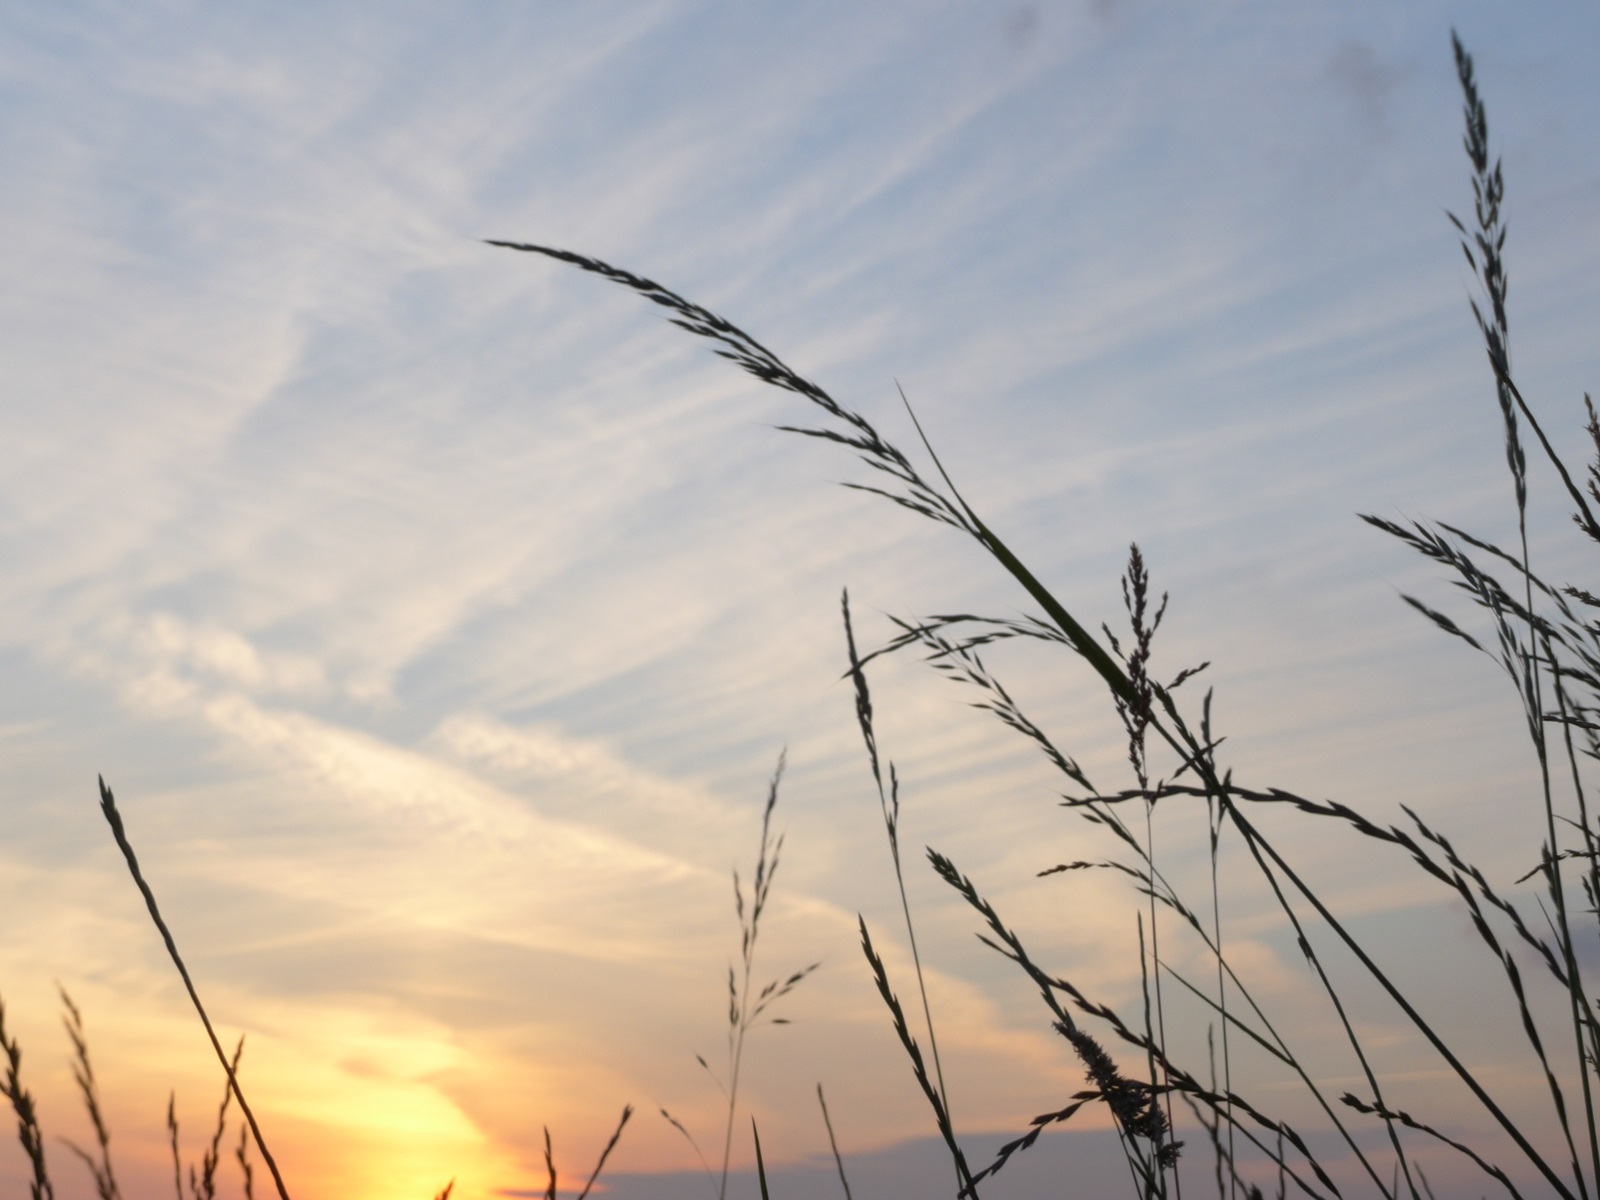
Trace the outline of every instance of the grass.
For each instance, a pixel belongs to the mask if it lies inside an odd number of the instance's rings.
[[[1121,584],[1130,630],[1097,638],[1052,594],[961,494],[905,403],[929,465],[922,468],[864,417],[800,374],[743,329],[653,280],[573,251],[529,243],[491,243],[563,262],[622,285],[668,310],[668,319],[756,378],[807,400],[823,412],[820,424],[780,428],[850,449],[875,474],[851,487],[877,495],[975,541],[1043,612],[1019,620],[944,613],[901,625],[899,635],[873,654],[859,656],[845,596],[845,642],[860,726],[901,892],[921,1013],[915,1030],[863,920],[862,951],[951,1158],[959,1193],[970,1195],[1045,1129],[1096,1103],[1107,1108],[1121,1140],[1133,1195],[1149,1198],[1179,1195],[1180,1116],[1205,1135],[1219,1194],[1258,1196],[1264,1185],[1318,1197],[1345,1192],[1299,1129],[1234,1089],[1236,1046],[1261,1050],[1305,1093],[1356,1166],[1356,1179],[1384,1197],[1431,1195],[1414,1134],[1460,1153],[1496,1188],[1520,1197],[1530,1178],[1564,1200],[1589,1200],[1600,1183],[1594,1100],[1600,1033],[1579,962],[1574,902],[1581,893],[1593,918],[1600,909],[1600,833],[1589,815],[1584,768],[1600,751],[1600,622],[1584,616],[1600,599],[1582,588],[1547,584],[1529,557],[1526,435],[1531,433],[1571,502],[1579,530],[1600,542],[1588,496],[1600,501],[1600,421],[1585,399],[1597,457],[1585,491],[1577,486],[1512,377],[1508,347],[1502,171],[1490,157],[1486,118],[1470,57],[1453,36],[1475,200],[1470,222],[1451,216],[1483,295],[1473,303],[1501,410],[1520,539],[1511,552],[1449,525],[1364,519],[1447,569],[1494,629],[1488,646],[1429,603],[1405,598],[1436,626],[1495,659],[1513,683],[1541,770],[1535,813],[1544,838],[1538,852],[1544,930],[1445,837],[1409,809],[1404,824],[1379,824],[1345,805],[1238,782],[1212,727],[1210,694],[1186,710],[1175,697],[1204,665],[1160,683],[1150,672],[1152,645],[1164,612],[1136,545]],[[1054,871],[1109,868],[1127,875],[1147,903],[1137,927],[1142,1009],[1132,1020],[1037,964],[1016,933],[949,856],[928,850],[930,866],[979,914],[985,942],[1014,963],[1038,989],[1048,1019],[1080,1062],[1089,1085],[974,1171],[958,1141],[904,883],[898,831],[899,783],[892,762],[883,772],[864,667],[873,657],[916,650],[936,669],[981,694],[977,703],[1038,748],[1073,788],[1066,807],[1113,836],[1119,859],[1064,864]],[[1538,1111],[1516,1112],[1481,1078],[1258,823],[1258,812],[1283,809],[1362,834],[1448,891],[1469,916],[1483,952],[1496,963],[1548,1097]],[[1216,874],[1225,841],[1244,855],[1287,923],[1340,1030],[1364,1093],[1331,1096],[1279,1031],[1228,956]],[[1127,736],[1132,787],[1102,788],[1024,712],[981,660],[981,646],[1024,638],[1082,658],[1105,688]],[[1352,1008],[1362,980],[1376,988],[1499,1132],[1511,1169],[1389,1102],[1382,1064],[1358,1031],[1363,1015]],[[1155,848],[1155,813],[1176,801],[1189,811],[1204,801],[1211,868],[1209,896],[1192,903],[1165,874]],[[1210,1017],[1204,1084],[1191,1048],[1168,1043],[1168,1014],[1181,998]],[[1187,978],[1163,949],[1177,937],[1199,942],[1214,968],[1204,980]],[[1344,978],[1316,945],[1333,943],[1355,960],[1359,979]],[[1245,1145],[1269,1163],[1264,1178],[1246,1178]],[[1380,1129],[1386,1149],[1366,1149],[1356,1123]],[[1556,995],[1564,1016],[1552,1021],[1532,992]],[[1127,1047],[1121,1064],[1100,1043],[1108,1035]],[[1532,978],[1518,964],[1518,948],[1537,957]],[[1221,1035],[1222,1083],[1215,1082],[1215,1033]],[[1540,1142],[1552,1132],[1561,1149]]]
[[[1557,453],[1510,371],[1501,165],[1490,157],[1486,116],[1470,57],[1453,37],[1474,196],[1468,220],[1450,216],[1482,295],[1472,302],[1502,420],[1518,540],[1510,550],[1448,524],[1362,519],[1442,568],[1487,632],[1476,633],[1429,601],[1404,598],[1434,626],[1491,659],[1510,681],[1540,770],[1532,815],[1541,834],[1536,867],[1520,880],[1497,883],[1411,808],[1389,824],[1347,806],[1237,779],[1211,721],[1211,693],[1180,707],[1203,664],[1160,680],[1151,662],[1166,607],[1136,546],[1120,583],[1128,630],[1093,632],[1071,614],[961,495],[906,404],[927,468],[740,328],[656,282],[583,255],[537,244],[491,243],[557,260],[625,286],[668,310],[668,318],[747,372],[820,408],[822,423],[782,428],[849,449],[875,473],[854,486],[972,538],[1038,608],[1038,615],[1003,619],[953,612],[906,623],[877,651],[859,653],[847,593],[841,601],[846,669],[899,894],[918,1002],[908,1013],[864,917],[859,928],[862,952],[951,1161],[953,1191],[972,1198],[1045,1131],[1096,1105],[1108,1112],[1127,1163],[1127,1193],[1145,1200],[1195,1194],[1433,1197],[1419,1146],[1457,1154],[1495,1194],[1600,1200],[1600,1143],[1595,1117],[1600,1031],[1579,949],[1600,913],[1600,831],[1589,811],[1587,767],[1600,753],[1600,596],[1581,587],[1547,583],[1530,561],[1528,440],[1552,469],[1581,534],[1600,543],[1600,419],[1584,397],[1595,458],[1580,486]],[[1113,870],[1140,896],[1134,951],[1141,979],[1136,1013],[1118,1011],[1039,962],[1013,927],[950,855],[928,848],[928,866],[973,910],[982,938],[1039,993],[1041,1021],[1058,1034],[1085,1083],[975,1168],[957,1133],[901,859],[899,774],[878,745],[867,669],[879,656],[915,652],[1041,753],[1066,782],[1066,813],[1089,822],[1118,848],[1114,857],[1049,866],[1041,876]],[[1262,826],[1267,813],[1351,832],[1450,899],[1470,921],[1487,970],[1509,1001],[1541,1093],[1536,1102],[1513,1104],[1501,1083],[1476,1071]],[[1337,1094],[1288,1040],[1228,950],[1218,864],[1245,861],[1297,944],[1363,1091]],[[1127,741],[1128,784],[1103,788],[1026,713],[983,661],[983,648],[1004,641],[1081,659],[1104,688]],[[727,1106],[720,1176],[704,1163],[719,1200],[725,1200],[747,1034],[813,969],[809,967],[753,991],[757,938],[783,844],[770,831],[783,760],[768,789],[752,886],[733,875],[742,950],[729,975]],[[236,1155],[246,1197],[253,1197],[252,1141],[282,1200],[290,1195],[238,1080],[239,1052],[226,1056],[136,859],[110,790],[101,783],[101,808],[210,1039],[227,1082],[214,1134],[185,1179],[173,1106],[167,1112],[178,1200],[213,1200],[230,1105],[243,1113]],[[1479,1146],[1452,1138],[1442,1117],[1400,1110],[1379,1048],[1362,1039],[1368,1018],[1399,1017],[1497,1133]],[[97,1140],[92,1150],[69,1144],[103,1200],[120,1196],[80,1013],[62,991],[76,1080]],[[36,1200],[53,1198],[41,1125],[0,1006],[1,1091],[15,1113]],[[1179,889],[1157,851],[1157,816],[1205,813],[1209,880],[1197,898]],[[1239,1069],[1247,1052],[1295,1088],[1316,1129],[1259,1098],[1266,1088]],[[820,1084],[817,1097],[846,1200],[851,1192]],[[581,1194],[593,1187],[633,1110],[627,1108]],[[761,1195],[769,1193],[758,1128],[750,1122]],[[1184,973],[1174,948],[1203,955],[1205,972]],[[1537,917],[1509,889],[1535,880]],[[1203,1047],[1176,1036],[1203,1016]],[[547,1128],[548,1197],[557,1196],[556,1170]]]

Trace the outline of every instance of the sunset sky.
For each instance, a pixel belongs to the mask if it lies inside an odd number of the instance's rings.
[[[1468,300],[1476,290],[1444,212],[1472,208],[1449,30],[1473,52],[1506,178],[1512,345],[1519,382],[1572,464],[1584,463],[1582,394],[1600,388],[1600,12],[1586,3],[842,2],[24,3],[0,24],[0,352],[8,398],[0,407],[0,997],[41,1109],[62,1200],[92,1187],[57,1135],[85,1141],[56,985],[83,1010],[126,1196],[171,1194],[165,1103],[175,1091],[185,1158],[199,1158],[222,1092],[217,1064],[97,809],[103,774],[224,1041],[247,1034],[241,1077],[297,1200],[425,1200],[456,1177],[456,1200],[543,1193],[546,1125],[564,1186],[586,1175],[626,1103],[637,1109],[606,1171],[613,1197],[710,1195],[695,1149],[659,1113],[666,1107],[718,1164],[727,1103],[695,1055],[726,1075],[727,968],[740,952],[730,872],[750,882],[769,779],[788,748],[773,828],[787,836],[757,949],[756,983],[820,962],[747,1043],[733,1164],[750,1166],[749,1114],[792,1200],[838,1195],[815,1089],[821,1082],[861,1200],[899,1200],[948,1183],[929,1115],[859,950],[862,915],[908,1005],[916,991],[883,825],[844,670],[843,587],[864,648],[892,637],[891,615],[1033,612],[1029,598],[967,540],[841,483],[874,481],[842,448],[775,430],[821,414],[739,372],[622,287],[482,238],[566,246],[654,278],[729,318],[920,455],[897,385],[966,498],[1089,628],[1123,623],[1117,579],[1136,540],[1170,602],[1155,673],[1212,661],[1185,703],[1209,686],[1237,779],[1347,802],[1387,824],[1405,802],[1451,833],[1504,888],[1537,863],[1536,771],[1513,694],[1493,663],[1432,630],[1397,593],[1455,606],[1437,571],[1356,517],[1435,517],[1497,539],[1515,531],[1498,412]],[[951,855],[1053,971],[1136,1015],[1139,897],[1110,872],[1035,877],[1054,863],[1112,855],[1110,839],[1057,806],[1066,781],[1030,746],[909,655],[872,665],[880,749],[900,773],[906,877],[958,1127],[984,1155],[1086,1084],[1026,977],[974,939],[978,920],[923,862],[924,845]],[[1397,855],[1286,821],[1281,842],[1524,1111],[1540,1112],[1515,1024],[1465,919]],[[1129,785],[1122,731],[1103,689],[1070,654],[1002,646],[985,658],[1029,713],[1109,789]],[[1334,1028],[1267,893],[1230,847],[1223,887],[1234,956],[1317,1061]],[[1480,1127],[1376,1001],[1360,1017],[1396,1075],[1401,1102],[1463,1132]],[[1543,462],[1533,467],[1539,560],[1554,578],[1595,586]],[[1156,830],[1176,878],[1202,881],[1205,817],[1173,810]],[[23,1195],[26,1162],[9,1131],[0,1143],[0,1195]],[[1203,1073],[1204,1024],[1176,1016],[1173,1036]],[[985,1196],[1043,1195],[1023,1165]],[[1294,1090],[1263,1077],[1255,1094],[1302,1114]],[[1361,1084],[1330,1049],[1333,1094]],[[1036,1153],[1068,1163],[1069,1133]]]

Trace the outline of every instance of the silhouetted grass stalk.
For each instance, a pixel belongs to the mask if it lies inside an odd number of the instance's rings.
[[[760,1193],[762,1200],[770,1200],[770,1198],[758,1128],[755,1120],[752,1116],[752,1130],[757,1169],[757,1176]]]
[[[102,812],[171,958],[177,969],[220,1063],[227,1077],[229,1089],[237,1100],[259,1150],[271,1174],[281,1200],[289,1200],[289,1195],[275,1160],[265,1142],[255,1117],[238,1083],[232,1063],[224,1052],[171,933],[161,914],[153,893],[143,876],[134,850],[128,838],[112,792],[101,777],[99,784]]]
[[[914,969],[934,1071],[934,1083],[945,1125],[951,1125],[950,1106],[922,964],[903,874],[899,838],[900,801],[898,776],[893,761],[889,763],[890,787],[885,791],[878,755],[869,688],[857,651],[851,621],[847,588],[840,596],[849,663],[849,675],[854,686],[856,712],[878,796]],[[971,1183],[961,1155],[956,1149],[952,1134],[949,1140],[959,1183],[967,1187]],[[866,939],[864,919],[862,933]]]
[[[63,1023],[73,1047],[73,1073],[96,1139],[97,1155],[92,1155],[70,1140],[61,1139],[68,1149],[84,1163],[91,1173],[99,1200],[121,1200],[111,1161],[109,1146],[110,1138],[100,1107],[97,1087],[90,1060],[81,1014],[65,989],[57,986],[64,1008]]]
[[[19,1140],[30,1163],[33,1177],[30,1186],[31,1200],[53,1200],[54,1192],[48,1175],[42,1134],[33,1097],[21,1082],[21,1050],[16,1040],[6,1034],[4,1003],[0,1000],[0,1049],[6,1059],[4,1080],[0,1082],[0,1093],[10,1102],[17,1119]]]
[[[781,857],[784,835],[772,836],[771,823],[786,762],[786,752],[781,752],[769,785],[762,815],[760,839],[748,904],[743,882],[736,867],[732,873],[736,915],[740,925],[740,968],[728,967],[728,1082],[725,1086],[702,1054],[694,1057],[728,1099],[721,1173],[714,1172],[692,1133],[663,1106],[659,1114],[686,1139],[697,1156],[719,1200],[726,1198],[733,1134],[746,1040],[749,1031],[759,1024],[788,1025],[787,1018],[765,1016],[772,1005],[786,996],[821,964],[814,963],[783,978],[774,979],[756,992],[752,984],[755,956],[761,924]]]
[[[732,965],[729,969],[729,1049],[730,1075],[724,1149],[718,1195],[721,1200],[725,1200],[735,1114],[746,1035],[772,1004],[786,995],[820,964],[814,963],[784,979],[769,982],[758,995],[753,995],[751,982],[761,915],[765,910],[781,854],[783,835],[772,840],[770,823],[787,757],[781,753],[768,790],[762,817],[761,836],[748,909],[737,868],[733,873],[736,912],[741,926],[741,980],[737,983]],[[770,1024],[787,1024],[786,1018],[768,1018]]]
[[[822,1085],[817,1083],[817,1094],[832,1155],[834,1159],[844,1194],[846,1200],[853,1200],[851,1191],[838,1147],[823,1091]]]

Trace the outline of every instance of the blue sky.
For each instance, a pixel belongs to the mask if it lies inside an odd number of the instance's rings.
[[[864,913],[909,989],[887,852],[843,670],[839,589],[849,586],[864,643],[893,632],[883,613],[1024,611],[1026,598],[956,535],[835,484],[865,478],[845,453],[773,430],[812,414],[718,361],[634,295],[554,263],[483,246],[483,237],[548,242],[647,274],[734,320],[910,449],[898,383],[968,499],[1088,625],[1120,618],[1117,576],[1135,539],[1173,603],[1156,654],[1166,673],[1204,659],[1239,777],[1344,801],[1389,820],[1406,801],[1440,822],[1506,883],[1535,864],[1539,834],[1507,814],[1536,780],[1511,696],[1489,663],[1434,634],[1397,599],[1435,577],[1354,515],[1436,516],[1498,538],[1512,530],[1497,411],[1467,302],[1473,285],[1443,212],[1471,206],[1449,29],[1473,50],[1507,177],[1512,341],[1519,380],[1572,462],[1583,461],[1581,394],[1595,386],[1600,108],[1590,69],[1600,19],[1580,4],[909,4],[451,4],[22,4],[0,34],[5,469],[0,472],[0,725],[8,768],[0,782],[0,988],[50,1125],[78,1133],[54,981],[81,1004],[128,1175],[163,1179],[162,1094],[174,1088],[196,1139],[215,1103],[215,1068],[95,810],[95,773],[106,775],[219,1023],[250,1034],[245,1074],[307,1196],[425,1195],[459,1174],[463,1196],[543,1186],[541,1125],[551,1125],[566,1176],[587,1168],[624,1102],[640,1108],[612,1164],[621,1172],[699,1170],[659,1107],[719,1146],[722,1099],[693,1056],[721,1062],[727,961],[738,949],[728,871],[751,869],[766,783],[783,746],[789,765],[775,819],[788,833],[758,974],[824,962],[785,1004],[794,1026],[754,1033],[742,1087],[779,1162],[825,1151],[812,1089],[823,1081],[847,1152],[885,1154],[933,1131],[853,941]],[[1112,879],[1035,880],[1040,867],[1110,850],[1062,812],[1047,763],[911,660],[874,672],[881,742],[903,774],[906,845],[949,852],[1058,969],[1119,1004],[1135,996],[1134,898]],[[958,1121],[975,1136],[1012,1132],[1083,1084],[1023,981],[972,940],[972,918],[908,855]],[[1290,824],[1283,839],[1401,961],[1462,932],[1396,864]],[[1064,747],[1113,780],[1124,749],[1103,693],[1073,660],[995,652],[991,664]],[[1310,985],[1259,894],[1231,890],[1242,956],[1291,1010]],[[1544,504],[1537,551],[1555,578],[1582,571],[1558,505]],[[1203,822],[1167,833],[1175,869],[1198,865]],[[1440,985],[1437,1002],[1470,1033],[1481,1007]]]

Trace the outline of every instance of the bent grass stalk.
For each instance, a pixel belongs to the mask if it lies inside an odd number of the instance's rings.
[[[668,319],[762,382],[798,395],[824,411],[823,425],[779,428],[850,449],[875,474],[873,483],[847,483],[975,539],[1045,614],[1017,620],[954,614],[902,626],[902,634],[873,655],[858,656],[846,606],[845,633],[858,713],[899,876],[897,778],[884,789],[862,667],[877,654],[920,644],[934,667],[987,693],[984,707],[1030,740],[1084,793],[1067,807],[1110,832],[1137,861],[1117,864],[1147,892],[1150,943],[1140,965],[1155,966],[1152,1011],[1143,1034],[1060,978],[1037,969],[965,876],[930,849],[935,869],[986,917],[995,948],[1035,978],[1064,1035],[1077,1028],[1057,993],[1144,1054],[1149,1082],[1130,1081],[1086,1046],[1073,1041],[1095,1087],[1074,1104],[1042,1117],[985,1172],[968,1173],[955,1140],[940,1069],[929,1072],[862,921],[863,947],[895,1028],[952,1154],[964,1193],[1040,1132],[1091,1099],[1112,1109],[1140,1195],[1165,1195],[1175,1146],[1155,1119],[1175,1091],[1200,1112],[1216,1153],[1218,1188],[1240,1181],[1232,1139],[1243,1136],[1267,1156],[1281,1188],[1289,1179],[1308,1194],[1342,1194],[1297,1132],[1270,1118],[1231,1088],[1230,1031],[1246,1035],[1286,1065],[1328,1115],[1379,1194],[1419,1199],[1432,1189],[1398,1130],[1417,1131],[1456,1151],[1515,1196],[1521,1194],[1500,1165],[1385,1101],[1378,1071],[1357,1030],[1344,993],[1312,946],[1302,906],[1354,959],[1516,1150],[1524,1166],[1564,1200],[1589,1200],[1600,1177],[1592,1072],[1600,1069],[1600,1032],[1577,954],[1562,865],[1567,859],[1587,859],[1580,883],[1593,909],[1600,909],[1600,834],[1589,816],[1580,758],[1600,756],[1600,621],[1580,617],[1573,604],[1600,609],[1600,597],[1580,587],[1550,587],[1529,566],[1526,457],[1519,428],[1526,421],[1573,502],[1578,528],[1600,543],[1600,525],[1512,377],[1507,346],[1502,171],[1489,163],[1486,120],[1469,56],[1452,34],[1473,173],[1476,227],[1450,216],[1485,299],[1471,307],[1484,338],[1503,423],[1517,517],[1519,553],[1510,553],[1448,525],[1403,527],[1368,515],[1365,519],[1453,571],[1471,599],[1491,616],[1499,649],[1493,652],[1444,614],[1410,596],[1405,599],[1441,629],[1496,657],[1514,683],[1539,763],[1543,843],[1533,872],[1545,882],[1551,941],[1533,935],[1516,905],[1499,894],[1481,872],[1417,819],[1421,842],[1392,825],[1385,830],[1343,806],[1313,802],[1280,790],[1243,787],[1219,761],[1207,693],[1197,735],[1173,699],[1180,676],[1163,688],[1148,677],[1149,642],[1161,613],[1147,623],[1141,591],[1148,578],[1135,547],[1123,591],[1134,635],[1127,654],[1106,628],[1110,652],[1051,593],[959,492],[909,405],[905,408],[934,472],[927,475],[863,416],[843,405],[738,326],[654,281],[582,254],[544,245],[496,240],[489,244],[548,257],[628,287],[667,310]],[[1404,850],[1466,906],[1480,941],[1500,965],[1549,1096],[1549,1115],[1514,1116],[1249,815],[1250,806],[1285,804]],[[1344,1036],[1371,1098],[1343,1095],[1346,1108],[1381,1122],[1392,1156],[1388,1184],[1323,1098],[1319,1085],[1276,1032],[1226,959],[1215,866],[1225,832],[1242,847],[1289,926]],[[1107,689],[1129,737],[1135,788],[1103,793],[1016,706],[974,652],[987,642],[1020,636],[1066,647],[1082,658]],[[1212,866],[1211,930],[1206,931],[1156,865],[1153,836],[1154,809],[1179,796],[1204,797]],[[1223,1088],[1204,1087],[1167,1054],[1161,975],[1177,979],[1221,1020],[1223,1035]],[[1490,913],[1535,948],[1565,999],[1574,1055],[1559,1066],[1548,1047],[1520,970],[1490,923]],[[1175,974],[1161,949],[1158,908],[1177,912],[1216,961],[1214,996]],[[1577,817],[1559,811],[1546,729],[1558,725]],[[1534,1142],[1530,1130],[1558,1129],[1569,1163],[1559,1167]],[[1584,397],[1596,456],[1587,491],[1600,502],[1600,421]],[[1115,808],[1133,800],[1146,810],[1146,837],[1136,839]],[[1164,775],[1152,780],[1145,741],[1150,733],[1173,756]],[[1516,583],[1505,588],[1471,556],[1476,550],[1513,569]],[[1573,1113],[1560,1077],[1576,1075],[1582,1112]],[[1239,1120],[1245,1115],[1278,1138],[1276,1151]],[[1234,995],[1245,1000],[1260,1029],[1231,1009]],[[1285,1158],[1284,1145],[1294,1148],[1316,1185]],[[1586,1132],[1587,1168],[1581,1160],[1573,1120]],[[1578,846],[1562,845],[1565,828],[1577,830]]]

